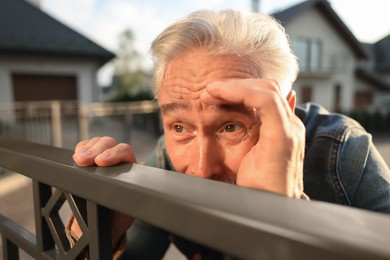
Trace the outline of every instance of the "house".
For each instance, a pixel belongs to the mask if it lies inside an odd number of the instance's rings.
[[[32,0],[28,2],[24,0],[0,0],[0,103],[7,102],[45,100],[76,100],[82,102],[94,102],[99,100],[100,90],[97,85],[97,70],[103,65],[116,56],[112,53],[103,48],[79,33],[73,30],[42,11]]]
[[[356,75],[360,80],[358,83],[363,86],[359,88],[363,89],[365,83],[372,84],[376,86],[379,90],[376,94],[374,101],[373,108],[378,110],[390,111],[390,94],[388,90],[389,89],[390,75],[390,34],[375,43],[371,44],[364,44],[365,47],[370,54],[372,59],[363,66],[356,71]]]
[[[380,52],[388,46],[388,42],[379,42],[373,46],[368,47],[359,42],[335,12],[327,0],[309,0],[272,15],[281,22],[290,38],[293,50],[299,61],[300,72],[293,87],[297,93],[297,103],[312,101],[321,104],[328,109],[334,111],[344,111],[361,110],[369,108],[377,98],[390,91],[389,55],[385,61]],[[387,79],[381,71],[387,69],[388,73]],[[376,51],[377,58],[372,51]]]

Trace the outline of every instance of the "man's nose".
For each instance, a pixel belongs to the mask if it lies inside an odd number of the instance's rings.
[[[214,139],[210,138],[200,138],[193,148],[194,150],[191,168],[191,173],[196,176],[204,178],[213,178],[214,175],[222,174],[222,167],[224,159],[221,149],[218,143]]]

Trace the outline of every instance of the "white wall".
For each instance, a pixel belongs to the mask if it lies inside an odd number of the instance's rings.
[[[13,58],[7,57],[0,57],[0,102],[13,102],[12,79],[12,73],[20,73],[54,75],[73,75],[76,77],[78,96],[79,101],[85,103],[95,102],[98,101],[99,95],[99,89],[97,85],[97,71],[99,67],[96,61],[88,60],[79,60],[44,58],[45,57],[29,58],[29,59],[18,57]]]
[[[341,101],[342,110],[350,110],[353,106],[353,102],[355,79],[354,73],[357,61],[352,51],[347,44],[317,9],[313,8],[307,10],[290,21],[285,25],[286,31],[289,35],[292,41],[295,37],[305,37],[311,39],[318,39],[321,43],[321,61],[322,71],[324,75],[320,77],[308,77],[299,76],[295,85],[299,97],[301,86],[309,85],[314,86],[313,91],[313,101],[321,104],[330,110],[334,109],[333,105],[334,91],[336,85],[339,84],[341,88],[342,103]]]

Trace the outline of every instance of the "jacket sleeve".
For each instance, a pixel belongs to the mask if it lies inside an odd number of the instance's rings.
[[[353,128],[345,135],[345,141],[340,150],[338,168],[340,178],[348,197],[351,206],[364,209],[385,213],[390,213],[390,171],[388,166],[372,142],[371,136],[362,129],[358,128]]]

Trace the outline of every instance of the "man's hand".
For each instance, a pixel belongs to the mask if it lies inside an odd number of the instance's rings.
[[[259,131],[259,140],[246,155],[241,162],[237,175],[237,184],[240,185],[269,191],[286,195],[290,197],[301,198],[303,195],[303,166],[305,143],[305,130],[304,126],[294,113],[295,99],[290,93],[287,99],[281,95],[280,88],[275,81],[258,79],[239,79],[212,83],[207,86],[207,94],[203,98],[204,102],[211,104],[231,103],[238,104],[242,104],[253,109],[259,118],[260,122]]]
[[[73,156],[75,163],[79,166],[91,166],[95,165],[102,166],[112,166],[120,163],[121,162],[136,162],[136,159],[131,147],[128,144],[122,143],[117,144],[113,138],[109,137],[96,137],[91,139],[82,141],[77,144],[75,149],[75,153]]]
[[[91,166],[95,165],[102,166],[112,166],[124,162],[136,162],[136,159],[131,147],[127,144],[121,143],[118,144],[112,137],[96,137],[89,140],[85,140],[80,142],[76,145],[75,152],[73,156],[75,163],[79,166]],[[113,248],[116,248],[120,239],[133,222],[134,218],[113,210],[111,214],[112,224],[112,236]],[[72,232],[79,237],[82,235],[77,221],[73,221],[71,228]]]

